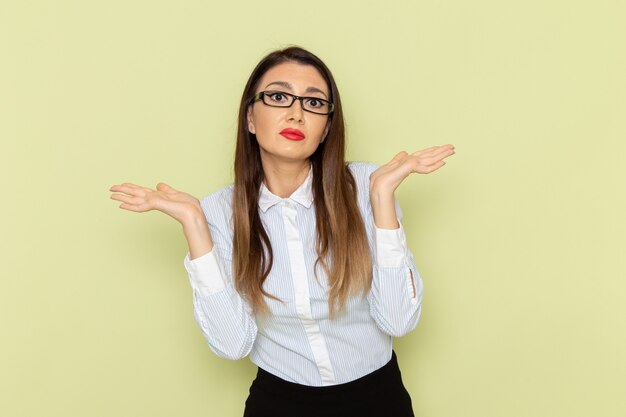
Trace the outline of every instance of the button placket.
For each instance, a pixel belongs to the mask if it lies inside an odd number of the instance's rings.
[[[312,317],[307,271],[304,256],[304,251],[297,220],[297,208],[291,201],[283,200],[282,209],[289,260],[291,267],[295,301],[296,312],[303,325],[322,380],[325,385],[333,384],[335,380],[334,372],[326,344],[318,323]]]

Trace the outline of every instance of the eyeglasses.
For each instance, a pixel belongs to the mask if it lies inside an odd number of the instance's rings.
[[[285,92],[274,90],[269,90],[265,91],[262,91],[256,94],[251,101],[251,103],[262,100],[265,105],[276,107],[291,107],[297,98],[300,102],[303,110],[314,113],[323,115],[330,114],[334,109],[334,104],[324,99],[313,97],[301,97]]]

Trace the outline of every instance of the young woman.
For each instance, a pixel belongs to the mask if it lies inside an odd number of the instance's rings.
[[[413,416],[411,398],[403,384],[391,339],[413,331],[420,316],[423,285],[400,222],[402,214],[393,194],[398,186],[410,173],[429,173],[445,165],[443,159],[455,153],[452,145],[437,146],[413,153],[400,152],[386,165],[359,162],[345,163],[344,119],[339,93],[331,72],[319,58],[298,46],[269,53],[254,69],[246,85],[240,105],[233,183],[199,200],[162,182],[153,189],[129,183],[113,186],[111,198],[122,202],[119,208],[139,212],[159,210],[181,222],[190,250],[184,261],[193,291],[194,315],[211,350],[219,356],[233,360],[248,356],[259,367],[245,406],[244,417],[271,416]]]

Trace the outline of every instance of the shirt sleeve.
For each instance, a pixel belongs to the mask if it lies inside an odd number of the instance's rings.
[[[225,274],[221,265],[218,260],[214,247],[210,252],[191,261],[189,251],[184,260],[184,265],[187,271],[192,289],[193,289],[205,296],[209,296],[222,290],[226,287],[224,280]]]
[[[220,357],[235,360],[240,359],[248,355],[251,350],[257,335],[257,328],[256,321],[247,302],[241,297],[234,287],[232,277],[232,241],[228,232],[229,223],[222,207],[218,206],[215,199],[208,197],[201,201],[201,205],[208,222],[214,246],[212,250],[203,256],[190,260],[188,252],[183,262],[188,274],[193,294],[194,316],[211,350]]]
[[[404,264],[407,250],[406,237],[400,220],[398,218],[398,222],[400,226],[398,229],[382,229],[374,226],[376,244],[375,261],[377,265],[382,267],[389,266],[399,266]]]
[[[420,318],[423,292],[423,281],[415,264],[414,257],[407,244],[405,232],[402,223],[403,213],[396,199],[395,205],[399,228],[395,229],[382,229],[375,226],[372,210],[369,201],[369,175],[367,175],[366,187],[367,193],[366,205],[367,209],[367,217],[365,221],[374,237],[373,250],[373,276],[371,289],[367,296],[370,303],[370,313],[380,329],[391,336],[400,337],[412,331],[416,326]],[[369,171],[370,175],[377,166],[371,166]]]

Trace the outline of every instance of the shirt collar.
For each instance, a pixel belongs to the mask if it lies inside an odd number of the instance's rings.
[[[313,170],[311,165],[308,174],[304,182],[287,198],[280,197],[270,192],[262,181],[259,198],[259,206],[264,213],[272,206],[283,201],[292,200],[310,209],[313,200],[312,187]]]

